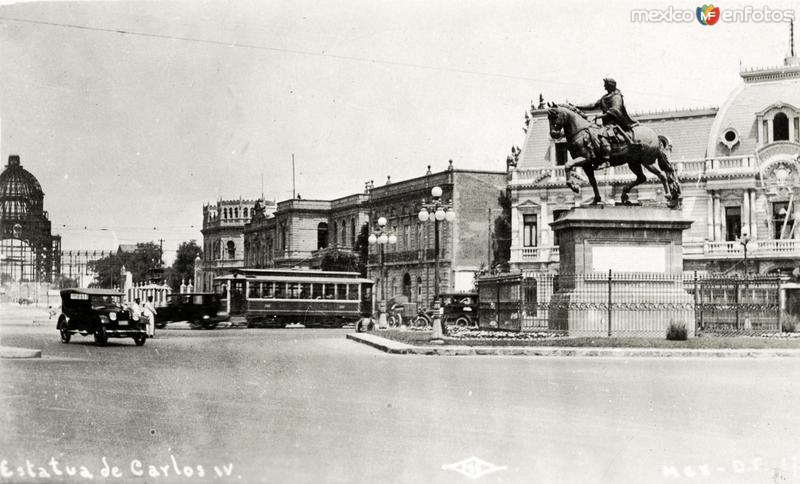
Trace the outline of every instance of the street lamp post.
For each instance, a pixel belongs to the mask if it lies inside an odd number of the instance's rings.
[[[432,200],[429,204],[423,200],[422,206],[418,215],[419,220],[423,222],[430,220],[434,220],[434,299],[433,304],[434,310],[431,340],[435,342],[441,342],[443,334],[439,296],[440,283],[439,264],[440,243],[439,240],[439,223],[443,221],[454,222],[456,215],[452,203],[446,203],[441,200],[443,190],[438,186],[434,186],[431,191]]]
[[[380,249],[379,269],[381,280],[381,299],[379,302],[379,316],[378,329],[385,329],[388,327],[386,313],[386,287],[385,289],[386,279],[384,261],[384,247],[387,243],[396,244],[397,238],[395,234],[386,235],[385,227],[388,220],[384,217],[379,217],[377,222],[378,226],[377,231],[369,235],[368,240],[370,245],[378,244]]]

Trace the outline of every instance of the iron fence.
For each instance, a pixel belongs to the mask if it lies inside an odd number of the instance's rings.
[[[615,273],[610,271],[601,273],[563,274],[532,272],[487,276],[478,279],[480,328],[526,332],[553,332],[575,336],[665,336],[670,326],[685,328],[688,336],[701,334],[738,335],[781,332],[781,276],[726,276],[695,273],[674,274],[652,273]]]

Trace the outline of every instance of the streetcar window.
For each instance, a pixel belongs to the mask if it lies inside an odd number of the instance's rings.
[[[192,303],[195,305],[202,305],[203,303],[203,296],[201,295],[195,295],[194,297],[193,295],[193,299]]]
[[[273,290],[273,283],[269,282],[262,282],[262,297],[265,298],[272,298],[274,297]]]
[[[285,284],[283,283],[275,283],[274,293],[274,297],[279,299],[285,297]]]
[[[300,293],[299,295],[300,299],[310,299],[311,297],[311,284],[309,283],[301,283],[300,286]]]
[[[261,284],[258,282],[248,282],[248,298],[252,299],[257,298],[261,298]]]
[[[347,287],[348,291],[347,298],[349,300],[358,300],[358,284],[348,284]]]
[[[368,284],[363,284],[362,287],[362,300],[368,301],[372,299],[372,286]]]
[[[335,298],[336,286],[335,284],[325,284],[324,287],[324,291],[325,299],[333,299]]]
[[[323,297],[323,293],[322,284],[318,283],[313,283],[312,286],[312,298],[315,299],[320,299]]]
[[[297,299],[299,296],[299,284],[297,283],[288,283],[288,292],[287,297],[291,299]]]

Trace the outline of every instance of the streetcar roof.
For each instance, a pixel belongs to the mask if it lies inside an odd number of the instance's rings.
[[[375,283],[370,279],[364,278],[322,277],[300,277],[300,275],[291,276],[273,275],[248,275],[244,277],[237,277],[233,275],[227,275],[214,278],[215,280],[226,281],[231,281],[240,280],[256,282],[285,282],[308,283],[341,283],[346,284],[369,283]]]
[[[89,288],[70,288],[66,289],[63,289],[59,292],[63,295],[73,293],[78,293],[90,295],[96,295],[119,296],[123,296],[122,292],[115,290],[111,289]]]
[[[323,277],[360,277],[360,273],[356,272],[332,271],[313,270],[301,269],[267,269],[245,268],[239,268],[237,269],[231,269],[230,275],[236,274],[249,275],[265,275],[269,274],[280,275],[311,276],[317,275]]]

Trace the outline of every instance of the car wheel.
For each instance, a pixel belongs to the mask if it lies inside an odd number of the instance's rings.
[[[101,325],[94,333],[94,340],[97,346],[103,346],[107,344],[108,338],[105,328]]]
[[[217,322],[213,322],[211,323],[207,323],[203,324],[203,328],[206,329],[214,329],[217,327],[218,323]]]
[[[62,343],[69,343],[71,338],[71,334],[68,328],[68,323],[63,315],[59,320],[57,327],[58,327],[60,334],[60,338]]]
[[[147,338],[145,334],[139,334],[133,337],[134,343],[138,346],[142,346],[144,345]]]
[[[190,319],[189,323],[192,329],[201,329],[203,326],[199,321],[191,320]]]
[[[418,316],[415,320],[414,325],[415,323],[415,326],[420,328],[423,327],[427,327],[431,324],[430,323],[428,319],[422,316]]]
[[[455,322],[457,326],[469,327],[472,325],[470,319],[464,316],[460,316],[462,317],[457,318]]]

